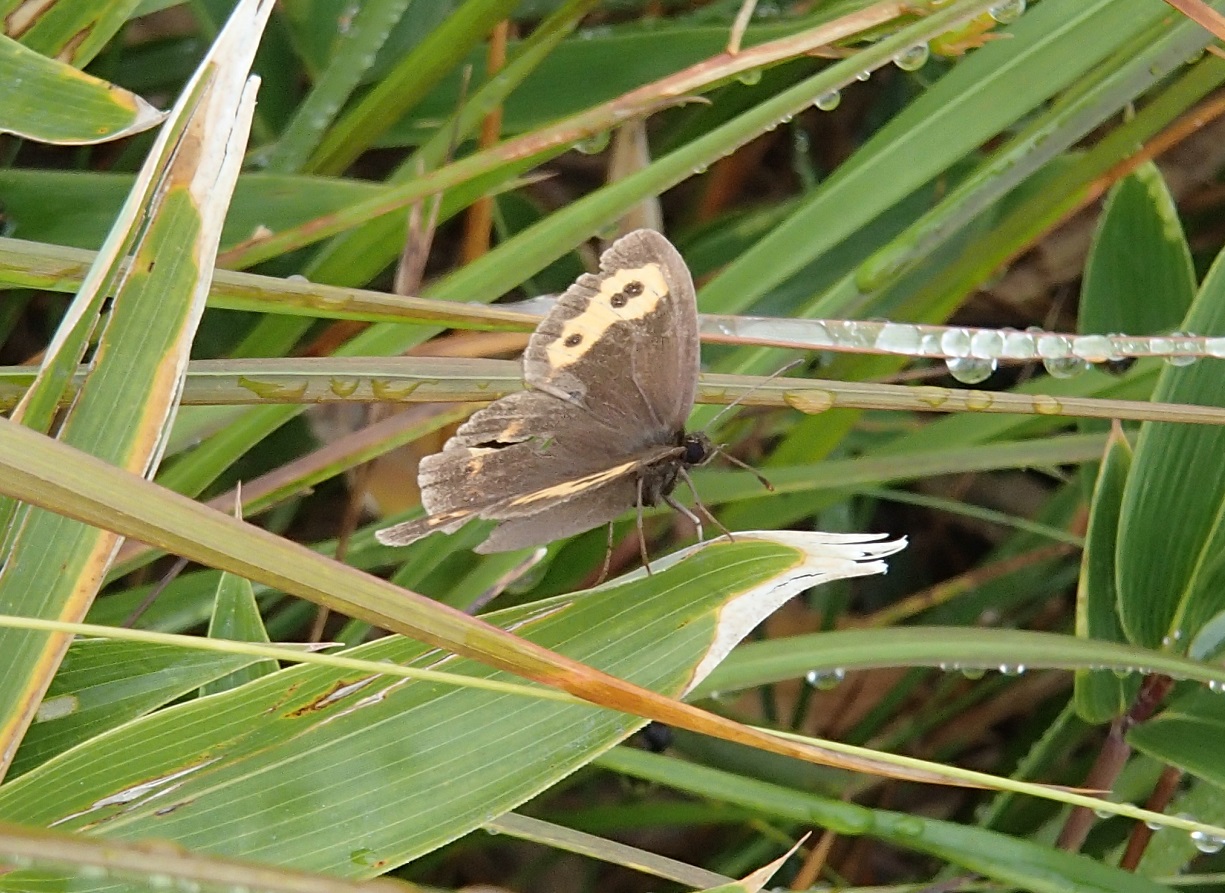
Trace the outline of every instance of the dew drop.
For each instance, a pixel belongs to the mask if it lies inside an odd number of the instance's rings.
[[[609,131],[603,131],[579,141],[575,144],[575,148],[579,153],[591,155],[600,153],[605,150],[608,146],[610,142],[610,135]]]
[[[1195,343],[1192,336],[1187,333],[1178,332],[1171,335],[1171,350],[1183,355],[1173,355],[1166,358],[1168,364],[1175,367],[1184,367],[1195,363],[1198,357],[1186,354],[1192,351],[1197,351],[1198,347]]]
[[[845,670],[841,668],[836,668],[831,670],[811,670],[806,673],[805,680],[808,684],[819,690],[829,690],[834,688],[845,679]]]
[[[866,82],[870,79],[871,75],[871,70],[864,70],[856,73],[856,79],[861,82]]]
[[[1072,350],[1075,355],[1090,362],[1101,362],[1117,359],[1111,340],[1107,336],[1099,335],[1076,336],[1073,340]]]
[[[1212,854],[1219,852],[1225,847],[1225,838],[1223,838],[1200,831],[1193,831],[1190,835],[1191,840],[1194,845],[1201,853]]]
[[[1003,0],[988,8],[988,14],[997,22],[1001,24],[1008,24],[1017,20],[1026,10],[1026,0]]]
[[[831,111],[837,108],[841,100],[841,92],[835,89],[822,94],[816,98],[813,104],[814,107],[822,111]]]
[[[1018,360],[1026,360],[1034,358],[1037,352],[1034,336],[1030,333],[1013,330],[1005,330],[1003,334],[1004,338],[1001,356],[1006,358]]]
[[[964,667],[961,671],[962,675],[967,679],[972,680],[977,680],[982,679],[985,675],[985,671],[983,668],[969,667]]]
[[[950,328],[943,332],[940,338],[940,347],[945,356],[956,358],[967,357],[971,350],[972,334],[968,329]]]
[[[1005,336],[1001,333],[994,330],[982,330],[974,333],[971,339],[970,352],[972,356],[983,358],[998,358],[1005,347]]]
[[[1021,676],[1026,670],[1026,666],[1022,664],[1011,665],[1007,664],[1001,664],[998,668],[999,672],[1005,676]]]
[[[1046,370],[1052,377],[1064,379],[1072,378],[1088,370],[1091,364],[1081,358],[1069,356],[1049,357],[1043,360],[1043,364]]]
[[[913,325],[894,323],[886,323],[877,334],[875,341],[876,349],[891,353],[912,355],[919,349],[921,342],[921,335],[918,329]]]
[[[985,381],[997,368],[997,360],[974,357],[957,357],[947,359],[945,364],[950,375],[956,380],[965,384],[976,384]]]
[[[751,69],[740,74],[738,77],[739,82],[748,86],[759,84],[762,78],[762,69]]]
[[[921,69],[926,63],[931,55],[927,43],[923,42],[914,45],[904,50],[893,57],[893,64],[902,71],[912,72]]]

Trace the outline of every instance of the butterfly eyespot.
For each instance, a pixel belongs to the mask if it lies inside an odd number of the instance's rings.
[[[635,297],[640,295],[644,292],[645,288],[642,282],[634,280],[626,284],[621,294],[630,297]]]
[[[581,334],[571,334],[564,339],[564,345],[568,347],[575,347],[582,343],[583,337]]]
[[[623,292],[612,295],[610,303],[613,308],[620,308],[625,307],[628,303],[629,297]]]

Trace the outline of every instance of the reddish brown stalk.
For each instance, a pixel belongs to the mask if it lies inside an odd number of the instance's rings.
[[[493,196],[486,195],[477,199],[467,210],[461,253],[462,261],[465,265],[488,252],[492,230],[493,210]],[[487,80],[505,66],[509,33],[509,22],[505,20],[496,26],[491,36],[487,56]],[[489,112],[482,122],[479,145],[483,151],[497,144],[501,133],[503,109],[500,105]]]
[[[1133,726],[1147,721],[1158,709],[1173,685],[1173,680],[1166,676],[1151,675],[1146,677],[1135,702],[1127,713],[1113,722],[1104,744],[1086,778],[1084,787],[1095,790],[1110,791],[1131,754],[1131,748],[1126,742],[1126,734]],[[1076,806],[1070,813],[1057,841],[1057,846],[1068,851],[1079,851],[1096,819],[1091,809]]]
[[[1182,774],[1182,770],[1169,765],[1163,771],[1145,805],[1146,809],[1160,813],[1165,811],[1177,790]],[[1146,823],[1135,823],[1119,865],[1124,870],[1135,871],[1154,832]]]

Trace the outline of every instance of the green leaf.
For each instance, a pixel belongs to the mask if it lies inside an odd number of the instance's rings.
[[[262,642],[269,641],[250,581],[224,572],[218,582],[208,633],[210,637],[237,641]],[[278,667],[275,661],[266,660],[252,663],[223,678],[212,681],[201,687],[201,695],[217,694],[276,671]]]
[[[1081,638],[1114,642],[1126,642],[1120,622],[1115,572],[1116,541],[1124,486],[1132,461],[1131,446],[1117,428],[1109,440],[1093,495],[1077,593],[1076,634]],[[1138,690],[1139,677],[1133,675],[1124,679],[1107,670],[1077,670],[1074,699],[1077,713],[1087,723],[1102,723],[1121,715],[1128,709]]]
[[[10,777],[16,777],[47,762],[52,757],[194,691],[202,685],[257,661],[257,657],[188,650],[179,646],[94,639],[75,641],[69,648],[14,759]]]
[[[1203,778],[1220,788],[1225,788],[1225,767],[1220,758],[1222,737],[1225,733],[1225,700],[1220,693],[1222,689],[1192,691],[1180,697],[1158,716],[1134,727],[1128,732],[1127,739],[1131,745],[1157,759]]]
[[[1173,331],[1182,321],[1195,294],[1196,283],[1191,255],[1174,202],[1156,166],[1149,162],[1111,188],[1085,270],[1078,320],[1081,332],[1106,334],[1120,332],[1139,335]]]
[[[1221,456],[1225,454],[1225,427],[1146,423],[1141,428],[1134,460],[1124,492],[1116,564],[1120,619],[1130,639],[1138,644],[1184,651],[1205,623],[1225,607],[1225,478],[1221,473]],[[1161,371],[1153,400],[1225,406],[1220,363],[1209,360],[1185,367],[1168,365]],[[1225,335],[1225,258],[1222,254],[1210,270],[1183,324],[1186,330],[1203,335]]]
[[[104,143],[146,130],[158,124],[165,116],[138,96],[82,72],[68,64],[48,58],[0,33],[0,83],[7,85],[0,93],[0,131],[46,143],[74,145]]]
[[[839,834],[871,837],[890,842],[905,849],[926,854],[1007,885],[1039,893],[1169,893],[1170,888],[1088,856],[1061,851],[1039,843],[958,823],[931,819],[918,815],[866,808],[711,768],[621,747],[598,761],[603,767],[679,789],[693,795],[750,808],[769,818],[819,825]]]
[[[472,830],[571,773],[643,724],[641,719],[592,706],[411,680],[355,675],[353,671],[298,665],[227,692],[160,711],[92,741],[0,788],[0,811],[10,822],[84,830],[128,840],[154,835],[193,848],[351,877],[376,875]],[[559,598],[493,614],[489,619],[529,640],[666,694],[681,695],[746,629],[732,630],[721,615],[744,596],[766,597],[788,573],[795,555],[778,545],[745,541],[702,552],[685,561],[572,597]],[[465,676],[512,681],[512,676],[397,636],[346,651],[347,656],[434,668]],[[322,824],[307,803],[327,803],[328,821]],[[0,878],[0,890],[22,883],[16,874]]]

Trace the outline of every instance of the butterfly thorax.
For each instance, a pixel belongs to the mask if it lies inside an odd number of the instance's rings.
[[[660,460],[643,468],[640,474],[642,486],[642,501],[644,506],[654,506],[674,491],[683,469],[702,465],[709,461],[716,451],[708,436],[704,432],[687,433],[682,430],[677,432],[674,439],[676,450]]]

